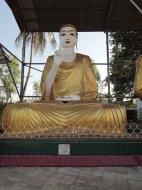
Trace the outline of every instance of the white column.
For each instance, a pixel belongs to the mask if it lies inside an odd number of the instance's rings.
[[[142,99],[141,101],[138,97],[137,99],[137,119],[142,122]]]

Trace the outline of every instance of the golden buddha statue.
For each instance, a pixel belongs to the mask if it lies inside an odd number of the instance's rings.
[[[103,136],[112,135],[120,135],[124,133],[127,121],[125,108],[119,105],[111,104],[102,104],[96,102],[98,91],[95,74],[93,70],[90,58],[85,55],[75,53],[74,48],[77,42],[77,31],[75,26],[71,25],[64,25],[60,30],[59,36],[60,38],[60,43],[59,50],[55,52],[55,56],[49,56],[42,75],[41,84],[41,91],[42,97],[39,102],[29,103],[19,103],[8,105],[5,109],[3,115],[3,124],[4,134],[7,134],[11,136],[37,136],[60,137],[87,137],[99,135]]]
[[[141,122],[142,124],[142,56],[141,54],[138,58],[136,66],[135,80],[134,83],[134,93],[137,98],[136,104],[137,106],[137,118],[138,122]]]
[[[136,68],[135,80],[134,85],[134,90],[135,96],[141,99],[142,99],[142,55],[140,55],[137,61]]]

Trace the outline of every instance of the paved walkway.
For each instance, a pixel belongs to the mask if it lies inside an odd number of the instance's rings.
[[[0,167],[0,190],[57,190],[142,190],[142,167],[109,167],[83,168],[85,167],[79,168],[65,168],[35,167]]]

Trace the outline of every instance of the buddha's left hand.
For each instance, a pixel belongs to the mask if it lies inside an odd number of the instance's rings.
[[[63,101],[80,101],[80,96],[78,95],[69,95],[71,96],[58,97],[57,96],[56,100]]]

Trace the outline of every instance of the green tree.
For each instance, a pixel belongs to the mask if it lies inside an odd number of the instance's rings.
[[[116,32],[110,33],[110,43],[112,46],[112,54],[110,66],[110,80],[114,87],[113,88],[113,92],[115,96],[121,96],[120,100],[122,101],[124,96],[128,95],[131,96],[133,95],[133,89],[135,73],[135,67],[136,61],[138,57],[142,52],[142,32],[132,31],[130,32]]]
[[[99,70],[95,64],[94,60],[92,58],[91,61],[93,65],[92,65],[94,73],[95,73],[97,82],[100,82],[101,78]]]
[[[38,81],[34,81],[33,86],[33,95],[35,96],[39,96],[40,94],[40,86]]]
[[[0,101],[3,102],[7,102],[5,103],[12,102],[13,100],[13,96],[17,93],[14,85],[10,74],[8,68],[6,64],[1,64],[0,67]],[[12,58],[10,64],[9,62],[9,66],[11,70],[17,86],[20,84],[20,74],[19,63],[17,59],[16,58]]]
[[[26,45],[30,45],[30,58],[29,63],[30,63],[28,71],[24,85],[23,90],[23,94],[24,96],[28,83],[28,79],[29,81],[31,71],[31,67],[33,56],[37,54],[37,52],[43,53],[46,46],[46,43],[45,32],[36,32],[30,33],[32,32],[28,32],[24,33],[20,33],[16,39],[15,41],[18,47],[22,43],[24,39],[24,35],[26,39]]]
[[[24,36],[25,38],[26,46],[30,45],[30,58],[29,63],[30,63],[28,71],[24,85],[23,90],[23,96],[24,96],[28,83],[29,77],[30,79],[31,67],[33,56],[33,55],[37,55],[35,54],[40,53],[42,54],[44,52],[46,45],[46,33],[44,32],[32,32],[34,33],[28,32],[24,32],[26,33],[20,32],[15,41],[17,46],[21,45],[22,42],[23,44],[22,50],[23,48],[24,50],[24,45],[23,40],[24,42]],[[51,44],[54,50],[56,47],[56,41],[54,35],[54,33],[52,32],[48,32],[48,37]],[[24,52],[22,56],[22,57],[26,55],[25,54]],[[25,57],[23,58],[25,61]]]

